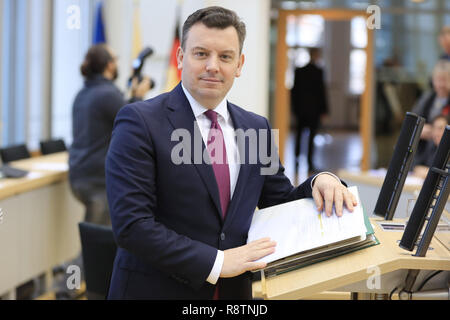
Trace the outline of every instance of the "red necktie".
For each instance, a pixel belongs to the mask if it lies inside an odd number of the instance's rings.
[[[208,109],[205,114],[211,121],[211,125],[207,142],[207,147],[211,160],[216,180],[218,186],[223,217],[225,217],[230,199],[230,181],[229,168],[227,160],[226,148],[222,130],[217,120],[217,112]],[[219,300],[219,287],[217,283],[214,293],[213,300]]]
[[[211,121],[211,126],[208,137],[207,143],[207,147],[211,160],[216,180],[218,186],[223,217],[225,217],[230,200],[230,176],[225,143],[223,133],[217,119],[217,112],[208,109],[205,114]]]

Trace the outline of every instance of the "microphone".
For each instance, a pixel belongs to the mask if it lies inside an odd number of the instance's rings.
[[[128,87],[131,87],[131,85],[133,78],[137,78],[138,82],[141,82],[143,78],[141,74],[142,69],[144,65],[144,63],[146,59],[147,58],[153,54],[153,49],[149,47],[146,47],[141,51],[136,59],[134,59],[132,65],[133,69],[133,73],[131,77],[129,78],[128,83]],[[150,89],[151,89],[155,86],[155,82],[151,79],[150,80]]]

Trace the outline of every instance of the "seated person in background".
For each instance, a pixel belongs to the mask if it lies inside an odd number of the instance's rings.
[[[431,123],[434,118],[444,112],[444,109],[450,108],[450,102],[449,98],[450,92],[450,62],[441,59],[434,67],[432,76],[433,90],[425,92],[414,107],[413,106],[412,112],[425,118],[426,122],[421,135],[421,139],[431,141]]]
[[[432,122],[431,135],[431,140],[426,143],[425,150],[421,155],[417,155],[414,162],[413,175],[421,178],[425,179],[428,173],[429,167],[431,167],[436,151],[444,133],[446,127],[449,123],[449,115],[440,114],[434,118]]]
[[[431,121],[437,116],[450,108],[450,102],[449,98],[450,92],[450,61],[440,60],[436,64],[433,70],[432,79],[433,89],[424,93],[414,107],[413,106],[412,112],[426,119],[426,123],[423,128],[420,139],[421,139],[416,154],[417,157],[428,156],[425,149],[428,141],[432,141],[431,126]]]

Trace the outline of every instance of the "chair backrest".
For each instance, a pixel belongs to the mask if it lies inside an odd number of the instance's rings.
[[[63,140],[61,139],[56,139],[58,140],[54,140],[42,141],[40,143],[41,153],[44,155],[50,154],[58,152],[62,152],[67,150],[66,146]]]
[[[112,273],[113,265],[117,248],[113,235],[112,228],[101,225],[94,224],[86,222],[80,222],[79,227],[85,278],[86,284],[86,288],[88,299],[90,298],[90,293],[94,293],[91,296],[106,298]]]
[[[7,163],[13,161],[29,158],[31,157],[31,156],[25,144],[21,144],[23,145],[17,145],[4,148],[0,149],[0,153],[1,159],[3,163]]]

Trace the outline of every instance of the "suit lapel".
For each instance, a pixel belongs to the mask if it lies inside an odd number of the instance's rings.
[[[240,166],[238,178],[228,210],[225,219],[225,225],[229,225],[239,205],[241,198],[244,193],[244,189],[251,172],[252,167],[249,163],[249,148],[245,146],[245,141],[241,141],[241,139],[237,139],[238,148],[240,155]],[[228,110],[232,119],[235,130],[241,129],[245,132],[248,128],[245,123],[245,120],[240,111],[232,104],[228,102]]]
[[[198,154],[197,157],[199,159],[194,158],[194,148],[200,149],[200,143],[201,141],[201,157],[206,147],[201,136],[200,130],[197,125],[196,120],[189,103],[183,91],[180,82],[170,94],[168,106],[168,119],[174,129],[180,129],[182,128],[188,130],[191,138],[189,143],[183,140],[184,146],[184,151],[188,151],[190,154],[191,161],[199,173],[216,207],[217,211],[221,218],[223,217],[221,212],[220,199],[218,188],[215,178],[214,172],[211,165],[206,164]],[[194,138],[198,138],[200,140],[195,144]]]

